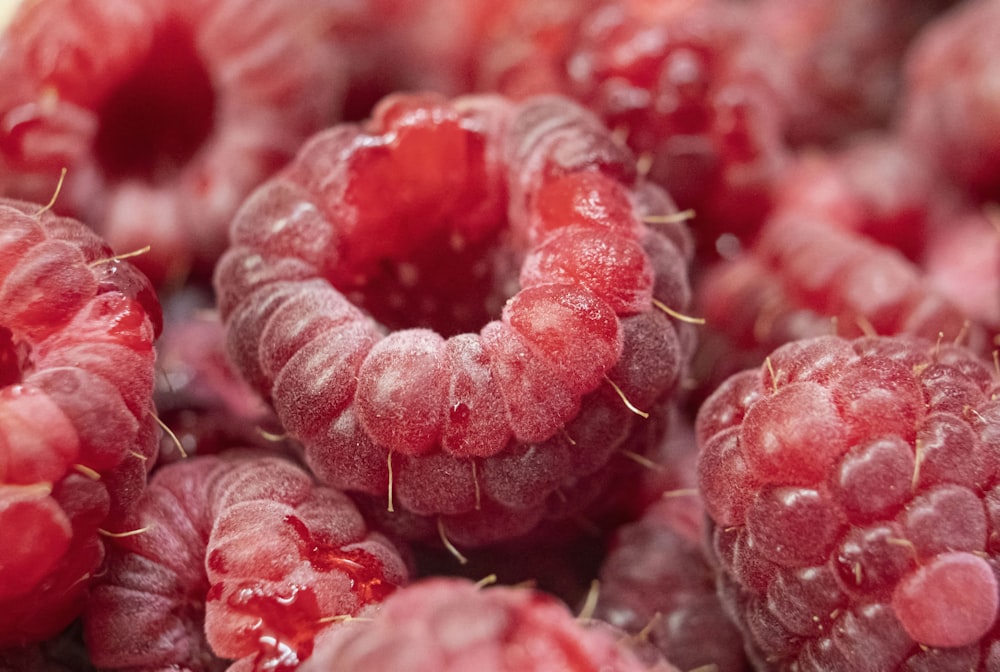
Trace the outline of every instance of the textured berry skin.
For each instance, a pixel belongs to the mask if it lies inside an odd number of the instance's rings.
[[[314,636],[340,616],[356,616],[408,580],[409,569],[395,546],[382,535],[369,531],[351,501],[339,491],[316,485],[311,476],[289,460],[260,453],[234,452],[194,458],[166,466],[156,473],[133,519],[145,532],[116,540],[109,553],[106,573],[96,582],[84,616],[86,640],[93,660],[101,669],[152,670],[164,669],[223,670],[229,660],[244,660],[255,669],[290,671],[311,654]]]
[[[908,337],[876,337],[848,340],[830,336],[790,343],[772,352],[766,366],[734,375],[707,400],[698,415],[699,483],[711,520],[711,540],[721,597],[744,634],[748,653],[760,670],[851,670],[861,661],[876,670],[944,669],[993,670],[1000,650],[997,616],[997,486],[1000,476],[997,448],[1000,378],[992,366],[965,347]]]
[[[617,396],[609,379],[641,410],[673,395],[690,346],[686,331],[652,303],[686,307],[689,295],[685,269],[691,247],[683,224],[643,225],[643,216],[673,211],[673,203],[656,187],[636,180],[634,159],[593,116],[567,99],[541,96],[517,105],[492,95],[454,99],[403,95],[386,98],[365,125],[340,125],[313,137],[290,166],[250,196],[233,223],[231,245],[214,277],[232,360],[250,384],[271,400],[287,431],[305,445],[307,460],[320,479],[431,521],[440,516],[449,538],[474,545],[524,533],[571,496],[571,489],[597,475],[642,421]]]
[[[57,209],[94,225],[119,254],[151,246],[150,252],[134,261],[158,283],[181,281],[191,270],[206,277],[225,244],[226,228],[234,210],[253,187],[288,160],[307,135],[323,127],[335,115],[343,87],[343,58],[321,30],[302,30],[300,26],[323,22],[323,2],[284,3],[231,0],[180,3],[151,0],[106,3],[100,0],[49,0],[23,3],[0,39],[0,72],[8,85],[0,96],[0,166],[11,174],[0,181],[0,194],[46,202],[54,189],[62,167],[69,169]]]
[[[468,580],[442,577],[423,580],[402,589],[385,601],[379,614],[370,623],[356,622],[325,634],[313,657],[302,666],[301,672],[351,671],[388,672],[447,672],[474,669],[486,672],[540,672],[559,669],[568,672],[640,672],[671,672],[677,669],[661,661],[645,662],[620,642],[618,632],[601,625],[586,627],[571,614],[566,605],[548,595],[526,588],[499,587],[481,588]]]
[[[681,669],[688,670],[711,664],[720,672],[740,672],[750,669],[742,649],[742,636],[727,616],[716,594],[714,576],[702,549],[703,509],[697,497],[679,495],[649,508],[640,519],[616,530],[611,547],[600,571],[600,598],[595,616],[633,634],[645,631],[645,637]]]
[[[67,625],[80,610],[87,583],[104,555],[98,529],[115,530],[144,485],[147,471],[155,459],[158,436],[152,409],[154,341],[161,324],[160,306],[147,279],[127,262],[114,259],[111,249],[81,222],[56,216],[32,203],[0,199],[0,527],[5,532],[0,557],[0,647],[31,643],[53,635]]]
[[[996,40],[992,38],[1000,27],[1000,6],[987,0],[960,3],[933,21],[918,35],[907,54],[903,99],[900,108],[899,120],[902,135],[958,184],[975,196],[984,200],[994,199],[1000,186],[1000,134],[997,130],[1000,119],[1000,102],[995,91],[995,82],[1000,73]]]

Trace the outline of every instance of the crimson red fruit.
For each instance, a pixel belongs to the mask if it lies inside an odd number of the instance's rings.
[[[221,456],[196,457],[167,466],[156,472],[132,519],[139,533],[113,540],[105,572],[96,582],[85,613],[86,640],[93,660],[102,669],[155,670],[179,665],[187,669],[223,669],[225,660],[243,659],[255,670],[291,671],[312,653],[314,636],[344,618],[362,615],[407,580],[409,571],[397,548],[380,534],[370,531],[350,500],[339,491],[316,485],[310,475],[288,460],[264,454],[231,452]]]
[[[206,276],[223,248],[228,221],[245,194],[288,159],[303,140],[334,118],[343,88],[344,63],[338,48],[319,30],[305,30],[309,22],[321,23],[324,3],[229,0],[176,3],[164,1],[48,0],[22,3],[0,40],[0,77],[5,83],[0,99],[0,194],[46,201],[63,167],[69,169],[57,209],[79,217],[103,234],[118,253],[151,247],[136,263],[158,282],[182,280],[191,267]]]
[[[4,533],[0,552],[0,647],[39,641],[54,634],[69,623],[81,609],[88,582],[102,560],[103,544],[97,531],[119,531],[120,520],[142,488],[156,452],[157,434],[152,405],[154,353],[153,342],[161,327],[160,307],[147,279],[126,262],[114,258],[112,250],[80,222],[60,217],[32,203],[0,199],[0,528]]]
[[[438,577],[414,583],[389,597],[371,622],[356,622],[324,633],[312,658],[303,665],[300,672],[449,672],[475,669],[484,672],[590,672],[601,669],[616,672],[671,672],[677,669],[661,660],[645,660],[630,649],[622,634],[606,625],[587,626],[575,619],[565,604],[548,595],[531,589],[500,586],[481,588],[469,580]]]
[[[698,414],[699,482],[712,523],[711,532],[720,593],[742,631],[752,660],[763,669],[788,670],[857,669],[857,660],[879,670],[928,669],[993,670],[1000,661],[1000,632],[998,628],[997,540],[1000,415],[1000,373],[965,347],[908,337],[876,337],[847,340],[830,336],[788,344],[774,351],[765,366],[730,377],[705,403]]]
[[[916,38],[907,54],[903,97],[899,112],[902,135],[934,165],[939,166],[945,174],[973,195],[983,200],[995,199],[1000,187],[1000,99],[996,94],[996,82],[1000,72],[1000,62],[995,56],[996,42],[993,38],[1000,29],[1000,6],[990,0],[969,0],[960,3],[928,25]]]
[[[523,533],[540,521],[552,496],[601,470],[640,419],[625,403],[647,408],[673,394],[686,354],[676,323],[653,304],[684,310],[688,297],[685,263],[690,246],[682,224],[644,225],[644,215],[669,214],[673,205],[655,186],[636,182],[634,159],[591,114],[566,99],[545,96],[516,105],[494,95],[454,99],[400,95],[384,100],[366,125],[342,125],[313,137],[286,170],[257,190],[234,219],[231,247],[220,262],[215,281],[233,359],[246,378],[272,402],[289,432],[305,444],[307,460],[320,478],[343,488],[378,495],[382,504],[441,520],[451,538],[478,544]]]
[[[671,2],[569,0],[550,3],[525,3],[513,10],[513,18],[493,35],[494,44],[484,52],[480,86],[514,96],[558,92],[573,97],[595,113],[640,156],[651,180],[665,187],[681,208],[694,208],[698,219],[694,232],[703,251],[713,257],[717,237],[724,233],[751,238],[770,206],[774,185],[790,155],[783,139],[786,116],[786,68],[753,27],[751,3],[710,0]]]

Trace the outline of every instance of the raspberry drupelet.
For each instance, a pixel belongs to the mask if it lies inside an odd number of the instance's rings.
[[[790,343],[772,352],[765,365],[730,377],[703,405],[697,418],[699,484],[710,518],[711,540],[720,596],[743,632],[749,656],[761,670],[848,670],[865,660],[866,669],[889,671],[923,669],[994,670],[1000,660],[997,566],[1000,401],[1000,375],[994,365],[963,346],[902,336],[847,339],[830,336]]]
[[[204,0],[180,3],[165,1],[44,0],[21,3],[0,39],[0,75],[5,83],[0,101],[0,195],[44,201],[53,190],[62,168],[67,169],[65,187],[56,209],[92,225],[120,254],[150,246],[149,252],[134,261],[157,284],[182,282],[189,272],[206,278],[225,245],[227,225],[236,207],[252,188],[287,161],[305,138],[335,120],[344,86],[344,59],[332,40],[316,27],[326,22],[325,0],[284,4],[276,1]]]
[[[658,306],[683,313],[690,298],[686,272],[692,242],[666,194],[636,177],[635,160],[590,113],[567,99],[541,96],[518,104],[490,95],[451,99],[401,94],[383,100],[365,125],[339,125],[312,138],[290,165],[251,196],[233,221],[231,246],[218,266],[215,282],[233,360],[246,379],[272,403],[289,433],[304,444],[306,459],[322,481],[376,497],[382,508],[417,515],[464,544],[486,543],[526,532],[573,495],[573,486],[590,487],[643,417],[674,394],[690,348],[690,331]]]
[[[87,585],[105,553],[100,533],[119,532],[122,518],[140,494],[157,452],[158,433],[152,401],[155,353],[152,345],[161,328],[160,306],[148,280],[79,221],[57,216],[38,204],[0,199],[0,530],[0,648],[40,641],[63,629],[81,610]]]

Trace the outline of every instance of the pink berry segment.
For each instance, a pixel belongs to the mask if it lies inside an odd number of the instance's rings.
[[[690,347],[689,332],[654,305],[683,311],[690,297],[686,271],[692,243],[681,221],[646,225],[643,218],[675,211],[663,191],[636,178],[635,160],[591,114],[567,99],[549,96],[515,103],[491,94],[450,99],[424,94],[386,97],[365,123],[339,125],[310,138],[294,161],[249,198],[232,223],[232,245],[217,268],[215,283],[232,359],[248,382],[270,401],[287,430],[304,444],[307,461],[320,478],[335,486],[372,495],[383,507],[441,518],[448,537],[476,544],[517,535],[536,525],[547,507],[544,500],[599,472],[636,425],[637,416],[620,397],[607,422],[623,428],[609,446],[595,438],[602,428],[585,418],[606,408],[615,387],[631,402],[652,406],[674,393]],[[515,464],[525,452],[535,464],[529,470],[499,465]]]

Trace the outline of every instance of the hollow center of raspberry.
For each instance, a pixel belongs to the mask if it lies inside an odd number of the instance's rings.
[[[190,27],[174,21],[163,26],[157,31],[148,54],[127,79],[111,92],[98,111],[99,127],[95,143],[95,154],[107,177],[114,181],[133,178],[158,183],[172,179],[190,161],[211,133],[214,123],[216,100],[211,78],[195,45]]]
[[[503,233],[499,232],[475,243],[469,243],[446,231],[428,240],[401,259],[384,259],[377,271],[368,276],[362,286],[345,291],[353,302],[367,311],[377,320],[392,330],[419,327],[432,329],[445,337],[466,332],[478,332],[485,324],[499,316],[505,301],[516,292],[518,263],[509,247],[503,243]]]
[[[18,344],[15,340],[11,331],[5,327],[0,326],[0,388],[20,383],[22,379],[23,368],[22,364],[26,357],[26,347]]]

